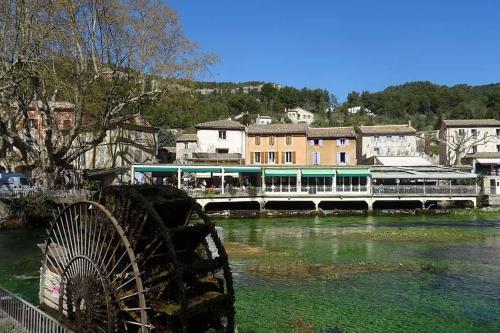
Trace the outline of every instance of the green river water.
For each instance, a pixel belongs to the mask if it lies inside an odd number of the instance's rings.
[[[235,283],[236,295],[237,325],[240,333],[271,332],[500,332],[500,215],[433,216],[304,217],[253,219],[219,219],[216,223],[224,228],[224,243],[229,254]],[[20,230],[0,232],[0,285],[9,289],[33,302],[37,302],[38,276],[41,254],[35,244],[44,238],[44,231]]]

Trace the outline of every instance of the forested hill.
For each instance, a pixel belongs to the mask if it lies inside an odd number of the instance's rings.
[[[391,86],[380,92],[371,93],[367,92],[351,92],[348,96],[347,101],[340,106],[331,121],[337,124],[351,125],[404,122],[411,120],[413,125],[418,129],[436,129],[441,119],[446,118],[460,119],[473,118],[500,118],[500,84],[494,84],[477,86],[459,85],[450,87],[438,85],[428,82],[412,82],[396,86]],[[374,113],[374,117],[362,112],[356,115],[348,115],[347,108],[358,106],[368,109]]]
[[[147,119],[156,126],[164,128],[191,129],[198,123],[209,121],[234,117],[243,113],[249,114],[237,120],[243,123],[253,122],[257,115],[271,115],[276,122],[284,118],[284,108],[302,107],[317,114],[320,123],[326,123],[325,111],[336,102],[335,97],[330,95],[328,91],[321,89],[311,89],[307,88],[297,89],[272,83],[256,82],[232,83],[193,82],[184,84],[176,84],[173,89],[159,98],[151,105],[146,106],[144,113]]]

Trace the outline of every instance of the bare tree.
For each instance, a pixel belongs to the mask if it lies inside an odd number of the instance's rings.
[[[5,0],[0,3],[0,138],[0,152],[13,151],[27,164],[34,165],[47,180],[46,184],[51,185],[59,172],[70,165],[78,156],[102,142],[115,117],[140,111],[143,106],[166,90],[174,79],[191,79],[217,60],[213,55],[199,52],[196,45],[184,36],[177,15],[159,0]],[[68,130],[58,127],[54,106],[56,100],[68,101],[74,104],[74,122]],[[33,108],[42,115],[43,134],[37,136],[30,129],[30,112]],[[75,147],[74,142],[84,130],[92,127],[93,133],[89,139]]]
[[[497,136],[486,133],[473,132],[473,130],[469,133],[465,131],[461,132],[459,131],[455,131],[454,134],[438,138],[438,141],[446,146],[446,157],[449,165],[453,166],[461,164],[461,160],[467,153],[472,152],[473,147],[486,144]]]

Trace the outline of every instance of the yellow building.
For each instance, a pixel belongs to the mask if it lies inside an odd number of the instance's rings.
[[[305,165],[307,160],[306,151],[307,153],[307,124],[302,123],[300,124],[267,124],[263,125],[257,124],[251,124],[248,128],[246,158],[246,163],[252,165]]]
[[[307,132],[307,165],[356,165],[356,134],[353,127],[333,127],[331,128],[309,128]]]

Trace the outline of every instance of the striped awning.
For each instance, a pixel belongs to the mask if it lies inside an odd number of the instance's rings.
[[[184,172],[195,173],[212,173],[221,172],[221,168],[213,167],[204,167],[200,168],[188,167],[184,167],[180,169]]]
[[[178,168],[179,167],[165,166],[159,166],[155,167],[151,166],[137,166],[139,167],[134,167],[134,170],[137,172],[177,172]]]
[[[261,173],[262,171],[260,167],[249,168],[239,167],[224,167],[225,172],[228,173]]]
[[[370,176],[370,172],[369,168],[351,168],[347,169],[337,169],[337,175],[340,177],[347,177],[366,176],[364,177]]]
[[[324,169],[318,169],[314,168],[314,169],[301,169],[302,177],[335,177],[335,170],[333,169],[328,169],[322,168]]]
[[[265,175],[268,176],[297,176],[297,170],[295,169],[282,169],[275,168],[271,169],[265,169]]]

